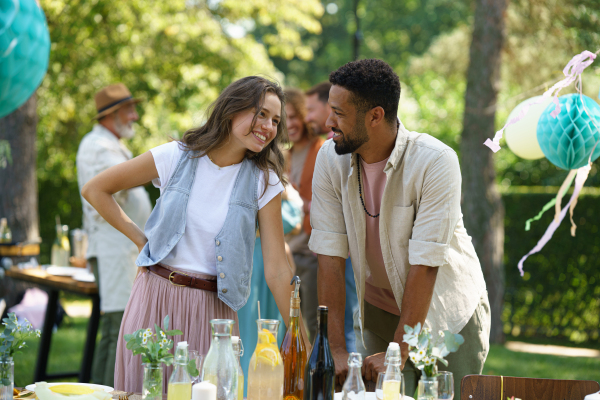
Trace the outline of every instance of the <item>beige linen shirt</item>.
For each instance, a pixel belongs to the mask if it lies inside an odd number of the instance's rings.
[[[112,312],[123,311],[127,304],[137,269],[135,262],[139,252],[136,245],[124,235],[108,224],[88,202],[82,198],[83,214],[83,226],[89,237],[89,243],[86,258],[96,257],[98,261],[101,310],[105,312]],[[76,159],[78,182],[80,190],[88,181],[101,172],[113,166],[126,161],[132,158],[132,154],[116,136],[100,124],[96,124],[91,132],[85,135],[80,144]],[[143,230],[152,208],[148,194],[142,186],[116,193],[114,197],[125,213]]]
[[[395,146],[384,169],[387,179],[380,210],[379,233],[384,264],[398,307],[402,312],[402,300],[409,270],[412,264],[439,267],[432,300],[425,323],[432,331],[447,330],[458,333],[469,321],[486,289],[481,267],[470,238],[464,228],[460,204],[461,198],[461,174],[457,155],[452,149],[430,135],[408,131],[400,124]],[[313,195],[311,213],[312,233],[309,248],[317,254],[346,258],[350,251],[360,307],[358,316],[362,332],[363,324],[365,284],[368,267],[365,252],[365,222],[366,214],[360,201],[356,168],[357,154],[336,155],[333,140],[328,140],[318,153],[313,180]]]

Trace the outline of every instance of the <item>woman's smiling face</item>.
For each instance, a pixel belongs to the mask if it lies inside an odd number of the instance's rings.
[[[240,145],[253,152],[257,153],[263,150],[276,136],[277,132],[277,128],[281,120],[281,101],[275,93],[266,93],[262,107],[256,119],[254,126],[251,125],[256,111],[253,109],[241,112],[234,116],[232,120],[232,136]]]

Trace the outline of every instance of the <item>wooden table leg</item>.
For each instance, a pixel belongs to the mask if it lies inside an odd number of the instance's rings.
[[[51,341],[53,330],[56,321],[57,307],[58,307],[59,291],[51,289],[47,290],[48,296],[48,301],[45,316],[38,353],[38,357],[34,377],[34,381],[37,382],[45,381],[47,378],[47,367]]]
[[[92,312],[88,323],[87,334],[82,363],[79,376],[79,382],[86,383],[90,382],[93,361],[100,316],[100,300],[98,294],[92,296]]]

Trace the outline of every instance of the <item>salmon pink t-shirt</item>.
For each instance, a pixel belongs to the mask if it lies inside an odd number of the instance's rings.
[[[365,284],[365,301],[383,310],[398,316],[400,315],[400,311],[397,305],[386,271],[380,244],[379,225],[379,218],[373,218],[365,213],[366,225],[366,258],[368,266]],[[384,169],[388,159],[372,164],[367,164],[360,158],[360,180],[365,206],[367,210],[371,215],[375,215],[379,214],[383,194],[387,179]]]

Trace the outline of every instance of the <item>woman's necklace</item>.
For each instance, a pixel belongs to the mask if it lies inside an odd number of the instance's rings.
[[[222,168],[228,167],[229,166],[236,165],[236,163],[234,163],[230,165],[223,167],[222,167],[215,163],[215,162],[209,154],[208,153],[206,154],[211,162],[218,167],[219,171]]]
[[[372,215],[366,208],[363,198],[361,185],[360,174],[360,165],[361,161],[360,160],[360,156],[357,155],[357,171],[359,190],[359,195],[363,208],[367,215],[373,218],[378,218],[380,214],[379,212],[377,215]]]

